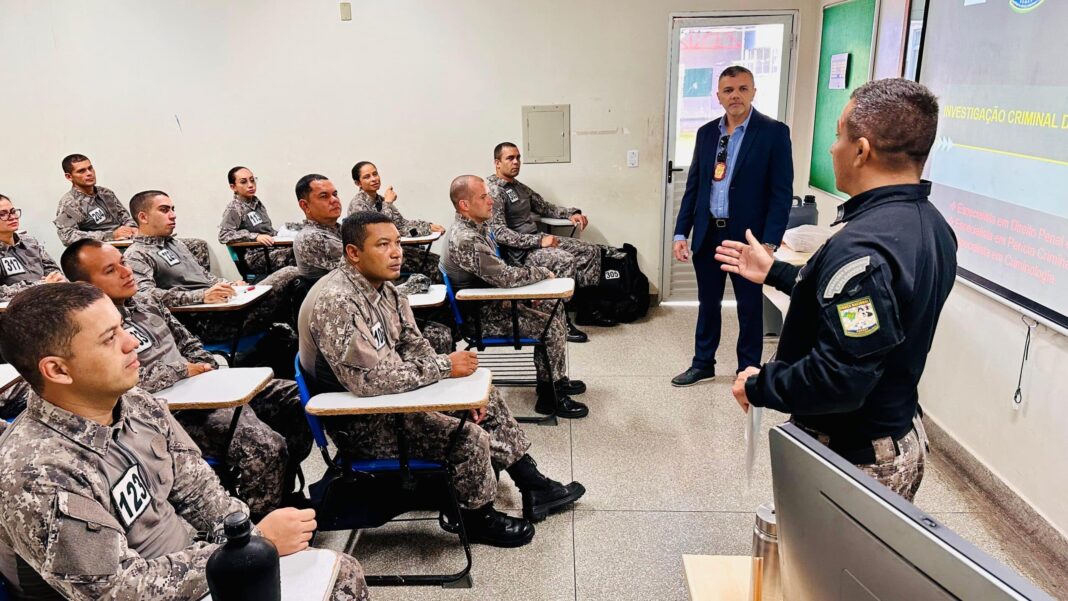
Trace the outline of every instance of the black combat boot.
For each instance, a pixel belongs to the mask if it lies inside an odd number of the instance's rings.
[[[463,521],[470,544],[484,544],[495,547],[510,548],[522,546],[530,542],[534,536],[535,532],[534,526],[525,519],[515,518],[496,510],[491,502],[480,508],[474,509],[461,509]]]
[[[542,414],[554,414],[558,417],[572,419],[588,416],[589,410],[585,404],[572,399],[568,396],[557,392],[554,385],[546,382],[537,382],[537,402],[535,406],[535,411]]]
[[[548,478],[537,469],[537,463],[527,453],[506,470],[522,493],[523,515],[528,521],[535,522],[543,520],[547,515],[561,510],[572,504],[586,492],[582,484],[575,482],[565,485]]]
[[[568,396],[573,395],[579,395],[585,393],[587,388],[583,381],[579,380],[573,380],[565,377],[557,381],[555,385],[557,393]]]
[[[583,343],[588,341],[588,336],[583,331],[579,330],[572,320],[569,314],[565,313],[567,329],[567,333],[566,338],[567,342],[578,343]]]

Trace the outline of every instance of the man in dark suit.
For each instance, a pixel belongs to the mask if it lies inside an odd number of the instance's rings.
[[[701,127],[697,133],[695,150],[674,232],[674,257],[686,263],[691,255],[686,238],[693,231],[693,254],[700,305],[695,338],[695,353],[690,368],[672,379],[673,386],[689,386],[715,375],[715,355],[720,340],[722,299],[726,276],[715,259],[715,248],[724,240],[744,240],[747,228],[763,243],[771,254],[781,241],[788,219],[792,195],[793,173],[789,127],[751,108],[756,90],[752,73],[744,67],[730,66],[719,75],[717,97],[726,115]],[[761,363],[762,335],[762,288],[731,272],[732,285],[736,296],[740,330],[737,346],[738,372]]]

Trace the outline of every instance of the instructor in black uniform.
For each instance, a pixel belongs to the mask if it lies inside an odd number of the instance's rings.
[[[794,423],[911,502],[923,476],[927,441],[918,418],[918,385],[942,307],[953,285],[956,269],[956,240],[951,228],[928,199],[931,184],[919,179],[937,130],[938,102],[926,87],[906,79],[886,79],[866,84],[855,91],[838,121],[837,139],[831,148],[837,187],[852,197],[839,207],[837,223],[846,223],[802,268],[772,259],[749,232],[748,243],[726,241],[716,249],[724,270],[770,285],[792,296],[775,360],[739,373],[732,392],[745,411],[751,405],[791,413]]]

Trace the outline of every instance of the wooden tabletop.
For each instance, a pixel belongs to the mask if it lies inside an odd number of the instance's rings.
[[[339,567],[339,556],[335,551],[317,548],[308,548],[303,551],[280,558],[281,600],[286,601],[324,601],[330,598]],[[201,601],[212,601],[209,593]]]
[[[470,288],[459,291],[455,296],[458,301],[510,300],[533,299],[563,299],[570,298],[574,293],[575,283],[573,278],[554,278],[515,288]]]
[[[417,245],[430,243],[437,240],[442,236],[442,232],[431,232],[429,235],[412,237],[401,237],[399,242],[403,245]]]
[[[426,293],[410,295],[407,297],[411,308],[426,308],[442,306],[445,302],[446,294],[446,286],[438,284],[431,285]]]
[[[271,289],[271,285],[255,285],[253,286],[234,286],[236,294],[225,303],[184,305],[170,308],[171,313],[214,312],[234,311],[246,308],[252,304],[259,302]]]
[[[273,378],[273,370],[267,366],[253,368],[238,368],[218,369],[200,374],[180,381],[172,386],[154,393],[155,397],[166,400],[169,409],[173,411],[188,409],[212,409],[234,407],[246,404],[257,394],[263,390]]]
[[[781,247],[774,252],[775,259],[795,265],[805,265],[814,253],[808,253],[796,251],[785,246],[779,246]]]
[[[1,313],[5,312],[9,305],[10,301],[2,301],[4,302],[0,302],[0,313]]]
[[[21,378],[16,369],[10,364],[0,364],[0,392],[5,391],[20,380]]]
[[[227,246],[235,248],[256,247],[263,247],[264,245],[257,241],[237,241],[226,244]],[[274,246],[281,247],[292,246],[294,242],[295,238],[291,237],[273,236]]]
[[[472,375],[461,378],[450,378],[408,392],[370,397],[359,397],[350,393],[323,393],[311,398],[305,408],[308,413],[319,416],[373,414],[410,413],[437,411],[454,411],[484,407],[488,402],[492,374],[487,368],[478,368]]]

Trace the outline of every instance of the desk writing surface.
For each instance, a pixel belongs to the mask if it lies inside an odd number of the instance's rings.
[[[16,383],[21,377],[15,368],[10,364],[0,364],[0,392],[4,391]]]
[[[291,237],[273,236],[274,246],[279,247],[292,246],[294,242],[295,238]],[[239,241],[226,244],[229,246],[235,248],[254,247],[263,247],[263,245],[257,241]]]
[[[785,246],[780,246],[780,248],[775,251],[774,255],[776,260],[783,261],[791,264],[800,266],[807,263],[814,253],[808,252],[800,252],[789,248]]]
[[[540,222],[550,226],[575,226],[575,223],[568,219],[541,216],[539,219]]]
[[[729,556],[683,555],[684,570],[691,601],[750,601],[754,598],[751,593],[751,584],[754,565],[754,558],[747,556]]]
[[[421,308],[436,307],[444,304],[446,296],[446,286],[439,284],[431,285],[426,293],[409,295],[407,298],[412,309]]]
[[[233,407],[248,403],[253,397],[264,389],[273,377],[273,370],[268,367],[255,367],[253,368],[239,368],[217,369],[184,379],[169,387],[156,392],[153,396],[167,401],[168,408],[173,411],[185,409],[211,409]]]
[[[244,308],[262,299],[271,289],[271,285],[255,285],[253,286],[234,286],[237,293],[225,303],[210,304],[206,303],[178,306],[170,309],[172,313],[195,312],[236,311]]]
[[[338,554],[332,550],[315,548],[308,548],[303,551],[280,558],[281,600],[286,601],[317,601],[329,599],[337,575],[339,560]],[[210,594],[204,597],[201,601],[212,601]]]
[[[369,397],[358,397],[350,393],[326,393],[317,395],[310,399],[304,410],[310,414],[321,416],[396,413],[410,413],[434,411],[454,411],[485,406],[488,402],[492,374],[487,368],[478,368],[472,375],[461,378],[447,378],[433,384],[407,392]]]
[[[5,312],[9,305],[9,301],[2,301],[4,302],[0,302],[0,313],[1,313]]]
[[[103,242],[109,244],[118,248],[125,248],[130,246],[133,242],[133,240],[129,238],[124,239],[114,240],[107,240]]]
[[[569,298],[574,294],[575,283],[573,278],[554,278],[515,288],[470,288],[459,291],[454,295],[458,301],[507,300],[520,299],[550,299]]]
[[[436,231],[424,236],[402,236],[399,242],[403,245],[413,245],[430,243],[437,240],[441,237],[442,233]]]

